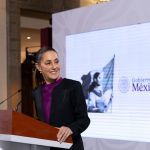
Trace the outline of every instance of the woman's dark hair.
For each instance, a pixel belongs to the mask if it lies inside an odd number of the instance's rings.
[[[43,47],[36,53],[35,62],[38,63],[41,61],[41,60],[44,53],[48,51],[53,51],[57,53],[58,52],[54,49],[50,47]]]
[[[98,83],[94,80],[97,79],[100,74],[101,73],[97,72],[93,75],[93,81],[91,85],[90,85],[88,90],[89,92],[93,91],[93,90],[97,85],[98,87]]]

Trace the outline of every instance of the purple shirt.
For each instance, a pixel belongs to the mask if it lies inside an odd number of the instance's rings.
[[[52,83],[48,84],[43,84],[42,87],[42,102],[44,117],[46,122],[49,123],[50,116],[51,110],[52,93],[53,90],[55,86],[56,86],[61,83],[63,79],[61,78]]]

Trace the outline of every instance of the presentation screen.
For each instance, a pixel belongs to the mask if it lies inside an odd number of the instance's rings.
[[[90,137],[108,139],[114,139],[134,141],[139,141],[150,142],[150,68],[150,23],[143,23],[134,25],[114,28],[83,33],[66,36],[66,77],[80,81],[82,85],[88,112],[91,122],[89,128],[81,135],[84,137]]]

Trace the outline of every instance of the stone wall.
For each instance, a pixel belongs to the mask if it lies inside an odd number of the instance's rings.
[[[20,11],[18,3],[17,4],[16,0],[11,0],[7,1],[7,91],[9,97],[9,95],[13,95],[13,93],[16,93],[20,88],[21,90],[21,81],[20,72],[21,68],[20,61]],[[18,101],[20,100],[19,93],[14,96],[8,102],[8,109],[10,109],[13,107],[11,101],[14,103],[18,103],[14,101]]]
[[[6,38],[7,40],[6,34],[7,30],[6,32],[6,0],[1,0],[0,3],[0,71],[1,69],[0,76],[0,102],[2,102],[7,96],[7,42]],[[4,104],[0,104],[0,109],[6,109],[7,107],[6,103],[2,103]]]

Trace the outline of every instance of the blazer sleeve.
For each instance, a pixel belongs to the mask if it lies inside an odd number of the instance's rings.
[[[73,90],[71,94],[71,99],[74,109],[75,121],[69,125],[67,126],[71,129],[73,133],[73,135],[75,135],[79,134],[85,130],[86,130],[90,123],[90,120],[88,116],[86,102],[85,103],[85,98],[83,92],[82,86],[81,86],[80,82],[76,81],[74,85]]]

